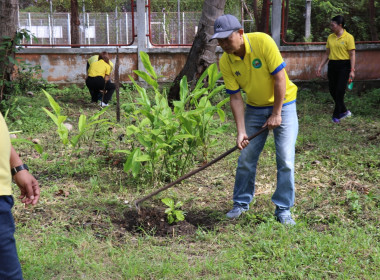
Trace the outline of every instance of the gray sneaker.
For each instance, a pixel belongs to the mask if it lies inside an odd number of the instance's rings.
[[[278,215],[277,217],[276,215],[276,220],[280,222],[281,224],[286,225],[296,225],[296,222],[292,219],[291,215]]]
[[[245,209],[239,206],[234,206],[232,210],[231,210],[226,214],[227,218],[231,219],[235,219],[239,217],[242,213],[247,211],[249,209]]]

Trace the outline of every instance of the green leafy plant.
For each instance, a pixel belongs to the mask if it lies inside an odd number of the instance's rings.
[[[167,220],[169,224],[175,223],[181,221],[183,221],[185,218],[185,212],[179,209],[183,206],[183,204],[180,200],[176,203],[173,202],[175,201],[171,198],[167,198],[169,197],[161,199],[161,200],[165,205],[169,207],[169,208],[166,209],[165,212],[167,215]]]
[[[15,78],[12,82],[12,89],[15,94],[22,94],[28,91],[33,92],[52,87],[46,80],[41,77],[43,71],[40,65],[31,66],[31,65],[24,63],[19,65],[18,73]]]
[[[130,150],[117,150],[116,152],[127,153],[127,158],[124,168],[125,172],[131,171],[135,178],[145,171],[152,182],[176,175],[183,174],[190,163],[195,160],[198,150],[202,149],[203,161],[207,161],[208,149],[215,143],[212,139],[213,136],[224,131],[224,127],[220,125],[225,119],[225,114],[221,108],[230,98],[226,98],[216,105],[212,105],[210,99],[224,89],[224,85],[216,87],[216,82],[220,77],[215,64],[210,66],[202,75],[193,91],[189,90],[186,77],[180,81],[180,100],[173,102],[174,109],[169,106],[165,91],[161,94],[157,80],[157,76],[149,60],[149,56],[145,53],[140,53],[146,72],[138,70],[134,72],[152,86],[154,94],[154,100],[150,98],[146,89],[140,86],[130,77],[140,97],[136,99],[136,103],[123,104],[126,117],[133,120],[133,124],[127,126],[126,133],[132,147]],[[208,75],[208,86],[205,87],[203,81]]]
[[[69,131],[64,123],[67,118],[68,117],[61,114],[61,108],[59,105],[50,94],[43,90],[44,93],[48,99],[51,107],[53,109],[54,113],[44,107],[43,109],[46,113],[53,121],[57,127],[57,132],[62,142],[66,146],[70,146],[74,151],[78,151],[77,146],[79,146],[80,139],[91,129],[96,129],[98,124],[104,124],[109,121],[106,119],[100,119],[100,116],[106,113],[107,107],[98,112],[89,118],[85,115],[81,114],[78,121],[78,133],[70,138],[69,135]]]
[[[20,66],[26,64],[23,61],[16,57],[15,58],[15,53],[22,48],[21,43],[23,39],[29,40],[33,39],[36,40],[36,37],[31,34],[31,32],[25,29],[21,29],[16,32],[13,37],[3,36],[0,46],[0,62],[1,70],[0,68],[1,73],[0,82],[0,100],[2,100],[5,87],[6,88],[11,88],[13,84],[9,77],[12,73],[12,65]]]

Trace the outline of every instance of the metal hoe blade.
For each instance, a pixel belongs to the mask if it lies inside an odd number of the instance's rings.
[[[197,173],[203,170],[222,159],[231,153],[238,149],[238,148],[239,147],[235,146],[208,163],[204,165],[199,168],[192,171],[186,174],[174,181],[159,189],[140,199],[135,201],[134,203],[137,210],[140,211],[139,204],[144,201],[165,190],[192,176]],[[268,128],[264,127],[261,129],[256,133],[252,135],[247,140],[251,140],[263,132]]]

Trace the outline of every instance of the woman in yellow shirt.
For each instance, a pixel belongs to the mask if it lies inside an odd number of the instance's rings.
[[[321,70],[328,60],[328,70],[329,90],[335,104],[335,108],[333,113],[332,120],[335,123],[340,123],[341,120],[352,115],[350,111],[346,107],[344,103],[344,98],[346,86],[349,78],[354,79],[355,75],[355,44],[354,37],[344,29],[345,24],[343,16],[339,15],[331,19],[330,27],[333,33],[329,35],[326,46],[327,50],[317,71],[317,76],[321,76]]]
[[[102,52],[99,56],[98,60],[90,64],[88,71],[88,76],[86,80],[86,85],[90,90],[92,102],[98,102],[99,100],[99,105],[102,107],[108,106],[108,102],[111,100],[113,93],[115,89],[115,85],[110,82],[110,78],[111,68],[109,58],[107,52]],[[107,90],[103,97],[99,90]]]

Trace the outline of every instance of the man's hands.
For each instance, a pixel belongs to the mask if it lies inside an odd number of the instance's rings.
[[[269,130],[273,129],[281,125],[282,120],[281,115],[273,114],[267,119],[267,120],[263,126],[263,127],[267,126]]]
[[[239,150],[241,150],[248,146],[249,143],[247,134],[245,133],[239,133],[237,137],[236,144],[237,142],[237,148],[238,146]]]
[[[34,205],[37,203],[40,196],[40,190],[38,182],[34,177],[34,176],[30,174],[28,170],[23,170],[18,172],[12,177],[20,189],[21,193],[19,197],[21,200],[23,204],[24,202],[26,206],[30,204]]]
[[[267,119],[267,120],[263,126],[261,127],[268,127],[269,130],[273,129],[281,125],[282,120],[281,115],[273,114]],[[241,150],[248,146],[249,143],[248,136],[245,132],[241,133],[238,133],[236,141],[237,145],[237,147]]]

